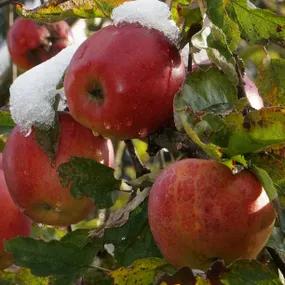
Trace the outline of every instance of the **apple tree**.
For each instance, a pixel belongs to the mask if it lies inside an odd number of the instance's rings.
[[[9,4],[19,15],[8,31],[4,17],[0,17],[1,35],[8,40],[0,49],[0,60],[10,55],[17,74],[7,80],[8,68],[0,68],[0,85],[4,93],[9,89],[0,101],[0,134],[2,155],[0,161],[0,284],[87,285],[151,285],[187,285],[284,284],[285,280],[285,177],[285,1],[209,0],[132,0],[85,0],[49,0],[32,9],[22,3],[0,2],[0,14],[6,12],[1,7]]]

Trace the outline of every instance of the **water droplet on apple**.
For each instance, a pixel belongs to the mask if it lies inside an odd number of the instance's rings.
[[[111,130],[111,124],[107,122],[104,122],[104,125],[105,129],[109,130],[110,128]]]
[[[140,130],[139,130],[138,134],[140,138],[141,137],[142,138],[146,136],[147,134],[147,130],[148,129],[144,128]]]

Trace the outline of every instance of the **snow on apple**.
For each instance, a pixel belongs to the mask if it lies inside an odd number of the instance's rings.
[[[143,26],[161,31],[171,42],[176,43],[179,37],[179,30],[174,21],[170,19],[171,14],[168,5],[160,1],[156,0],[137,0],[135,1],[130,1],[126,2],[114,9],[112,15],[112,19],[116,25],[123,23],[139,23]]]
[[[39,125],[48,127],[52,126],[55,114],[53,107],[53,104],[58,93],[57,86],[61,79],[74,53],[78,49],[78,44],[72,45],[66,48],[54,57],[47,61],[27,71],[18,77],[13,83],[10,88],[10,110],[13,119],[23,132],[28,132],[33,125]]]

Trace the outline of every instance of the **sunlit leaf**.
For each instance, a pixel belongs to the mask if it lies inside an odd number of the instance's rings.
[[[165,260],[157,258],[146,258],[144,259],[140,259],[136,260],[133,264],[128,267],[122,267],[110,273],[114,280],[114,285],[138,284],[141,285],[152,285],[157,272],[159,269],[167,264]]]
[[[25,17],[33,19],[39,21],[57,21],[65,18],[74,16],[83,18],[106,17],[110,17],[112,10],[117,6],[126,1],[124,0],[50,0],[42,5],[34,9],[28,9],[22,4],[16,3],[16,9],[19,14]]]

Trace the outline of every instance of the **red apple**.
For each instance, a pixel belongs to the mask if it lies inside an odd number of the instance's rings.
[[[52,225],[69,225],[80,221],[88,216],[92,210],[94,205],[91,199],[85,197],[78,199],[72,196],[69,188],[63,188],[60,182],[57,172],[58,166],[75,156],[88,158],[96,160],[109,166],[113,165],[113,149],[111,141],[107,140],[100,136],[94,136],[90,130],[82,126],[72,119],[70,115],[66,113],[61,113],[59,118],[60,132],[58,147],[55,161],[52,165],[49,158],[36,141],[34,131],[27,137],[23,136],[18,126],[14,128],[9,137],[3,153],[3,166],[6,179],[9,190],[13,199],[23,210],[25,214],[35,221]]]
[[[31,229],[31,223],[29,219],[25,216],[15,204],[12,199],[8,191],[4,176],[3,170],[0,170],[0,269],[3,269],[9,266],[13,263],[13,259],[12,254],[4,251],[4,241],[14,238],[18,236],[29,236]]]
[[[178,50],[161,32],[143,27],[138,24],[124,24],[117,26],[108,26],[95,33],[82,44],[73,57],[65,77],[64,86],[71,115],[83,125],[105,136],[123,139],[139,137],[144,137],[156,130],[172,118],[173,110],[173,100],[174,96],[180,88],[185,78],[185,69]]]
[[[10,54],[13,61],[20,69],[27,70],[47,60],[55,55],[69,44],[71,34],[69,25],[64,21],[48,24],[41,25],[29,19],[17,18],[8,33],[7,41]]]
[[[175,163],[162,172],[155,182],[150,192],[148,213],[150,226],[155,240],[165,258],[176,267],[188,266],[199,269],[205,269],[217,258],[223,258],[227,264],[237,259],[254,259],[264,246],[272,231],[275,219],[275,212],[263,188],[255,176],[250,172],[245,170],[235,175],[225,166],[214,161],[194,159],[186,159]]]

